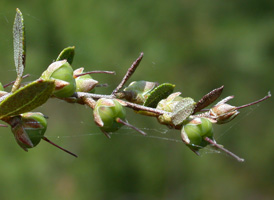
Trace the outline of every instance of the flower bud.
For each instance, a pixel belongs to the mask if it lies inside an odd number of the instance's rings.
[[[175,92],[177,93],[173,93],[167,97],[167,98],[160,101],[155,109],[159,109],[168,112],[158,117],[158,121],[163,124],[169,125],[170,126],[175,127],[182,124],[184,120],[188,118],[192,113],[195,106],[195,103],[193,99],[188,97],[182,97],[178,95],[182,94],[179,92]]]
[[[158,104],[156,108],[157,109],[158,109],[168,112],[172,112],[174,111],[176,106],[176,105],[184,98],[180,96],[181,94],[181,92],[175,92],[177,93],[173,93],[169,95],[166,99],[162,99]]]
[[[93,112],[94,116],[94,120],[96,124],[100,127],[102,131],[109,132],[113,132],[119,129],[122,125],[122,124],[117,122],[118,117],[119,118],[123,120],[125,120],[126,113],[124,108],[117,100],[113,99],[108,99],[102,98],[97,101]]]
[[[73,76],[73,70],[71,66],[66,60],[61,60],[63,61],[57,61],[53,63],[48,67],[46,71],[44,71],[41,77],[43,79],[50,79],[55,80],[55,85],[56,85],[55,89],[53,93],[56,97],[60,98],[64,98],[72,96],[76,90],[76,86],[74,77]]]
[[[25,150],[27,151],[28,148],[32,148],[39,144],[40,140],[42,139],[47,128],[47,122],[43,114],[38,112],[27,112],[29,113],[24,113],[18,116],[12,118],[9,122],[11,126],[12,131],[18,144]]]
[[[237,111],[237,107],[229,105],[230,104],[222,103],[224,104],[219,104],[212,108],[209,113],[210,113],[210,116],[218,122],[215,123],[220,124],[226,123],[228,122],[235,118],[239,113],[239,111]]]
[[[93,92],[95,91],[95,87],[98,83],[99,82],[95,80],[88,74],[85,75],[76,77],[75,79],[76,85],[76,91],[79,92]],[[80,69],[76,69],[73,73],[74,76],[77,75],[84,73],[84,68],[78,68]]]
[[[135,81],[131,83],[130,84],[129,86],[124,89],[125,99],[131,102],[143,105],[149,95],[150,92],[157,86],[158,86],[158,83],[145,81],[141,80],[143,81]]]
[[[181,132],[181,136],[184,143],[192,150],[197,153],[199,149],[204,147],[208,145],[208,141],[207,143],[204,139],[205,137],[212,138],[213,138],[213,131],[212,124],[208,119],[204,118],[194,118],[183,126]]]
[[[172,114],[175,110],[176,105],[184,98],[179,95],[182,93],[178,92],[175,92],[177,93],[173,93],[166,98],[167,99],[162,99],[158,104],[156,108],[157,109],[165,111],[169,113],[158,116],[158,119],[159,123],[169,125],[173,126],[172,125]]]

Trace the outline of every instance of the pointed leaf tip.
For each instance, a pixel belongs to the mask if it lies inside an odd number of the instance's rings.
[[[14,53],[14,57],[15,65],[17,73],[18,76],[22,76],[23,74],[25,63],[25,59],[26,53],[25,55],[26,50],[25,45],[25,32],[23,16],[20,10],[17,7],[13,28],[13,35]]]

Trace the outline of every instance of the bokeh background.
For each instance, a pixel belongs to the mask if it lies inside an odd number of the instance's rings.
[[[15,8],[20,8],[24,15],[27,38],[27,66],[25,72],[32,75],[27,81],[37,78],[57,56],[62,49],[68,46],[76,45],[76,56],[73,64],[74,68],[85,66],[86,70],[116,70],[116,76],[106,75],[94,75],[93,77],[103,83],[108,83],[110,87],[98,89],[97,93],[109,93],[117,85],[132,62],[139,56],[140,52],[144,52],[143,61],[131,80],[144,80],[175,83],[177,91],[181,91],[184,96],[190,96],[197,100],[214,88],[225,85],[222,97],[235,94],[235,99],[230,102],[234,105],[241,105],[258,99],[266,95],[268,91],[274,91],[273,83],[274,67],[274,2],[269,0],[231,1],[209,0],[192,0],[152,1],[148,0],[130,1],[125,0],[107,1],[56,1],[50,0],[42,1],[0,0],[0,38],[1,82],[5,84],[15,79],[16,74],[13,61],[12,30]],[[36,148],[26,153],[19,148],[8,128],[1,128],[0,141],[0,199],[158,199],[274,199],[274,151],[273,98],[267,101],[241,111],[241,115],[229,124],[214,127],[217,141],[240,156],[245,158],[245,163],[239,163],[222,153],[219,154],[206,149],[200,158],[194,154],[181,142],[179,133],[158,124],[156,120],[142,116],[137,116],[128,109],[128,120],[148,133],[149,137],[142,137],[133,131],[123,128],[109,140],[102,134],[93,122],[91,110],[83,106],[68,104],[59,100],[53,99],[37,110],[49,116],[47,136],[55,142],[79,155],[77,159],[42,141]]]

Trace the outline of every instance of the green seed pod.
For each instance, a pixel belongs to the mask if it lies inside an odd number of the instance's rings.
[[[44,134],[47,128],[47,122],[43,114],[38,112],[27,112],[29,113],[24,113],[18,116],[12,118],[9,122],[11,126],[12,131],[18,144],[25,150],[27,151],[27,149],[32,148],[39,144],[39,143],[44,136]]]
[[[76,92],[95,92],[95,87],[98,83],[99,82],[95,80],[88,74],[85,75],[76,77],[75,79],[76,83]],[[83,67],[75,70],[74,69],[73,75],[75,76],[84,73],[84,69]]]
[[[213,139],[213,133],[212,122],[205,118],[195,118],[185,124],[182,128],[181,132],[181,136],[184,143],[192,150],[196,153],[198,153],[198,150],[208,145],[208,141],[207,143],[204,139],[206,137]]]
[[[49,80],[47,79],[55,80],[55,85],[56,85],[55,89],[53,93],[56,97],[60,98],[64,98],[72,96],[76,90],[76,86],[74,77],[73,76],[73,70],[71,66],[66,60],[61,60],[63,61],[57,61],[53,63],[48,67],[46,71],[44,71],[41,77],[42,79]]]
[[[210,113],[210,117],[211,115],[213,119],[215,119],[217,124],[223,124],[228,122],[235,118],[235,117],[241,112],[237,111],[237,107],[229,105],[230,104],[219,104],[212,108],[209,113]]]
[[[122,125],[122,124],[117,122],[118,117],[119,118],[125,121],[126,113],[124,108],[117,100],[113,99],[108,99],[102,98],[97,101],[93,112],[94,116],[94,120],[96,124],[100,127],[102,131],[107,132],[113,132],[119,129]]]
[[[145,81],[141,80],[143,81],[135,81],[130,83],[128,87],[127,87],[123,90],[125,95],[125,99],[129,101],[134,103],[143,105],[150,93],[154,88],[158,86],[158,83]]]

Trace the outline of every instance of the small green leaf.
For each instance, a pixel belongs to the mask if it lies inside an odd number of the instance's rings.
[[[66,61],[70,64],[72,64],[73,59],[75,54],[75,48],[73,45],[72,47],[68,47],[62,50],[58,56],[56,60],[56,61],[65,60],[63,59],[68,60]]]
[[[15,65],[17,73],[18,76],[22,76],[23,74],[25,63],[25,59],[26,53],[25,55],[26,50],[25,41],[25,32],[23,16],[20,10],[17,8],[14,22],[13,31],[13,35],[14,53],[14,57]]]
[[[168,83],[164,83],[158,86],[150,92],[150,94],[146,100],[144,104],[144,106],[155,108],[156,108],[157,105],[161,100],[166,98],[173,92],[175,85]]]
[[[26,85],[10,95],[0,103],[0,119],[11,116],[17,115],[26,112],[28,112],[40,106],[46,102],[52,94],[53,91],[55,87],[55,85],[54,81],[50,80],[43,80],[39,79],[35,81]]]
[[[17,78],[13,86],[12,91],[13,92],[19,88],[22,78],[25,66],[26,54],[25,36],[25,32],[23,16],[20,10],[17,7],[13,28],[13,34],[14,54],[14,60],[17,74]]]

